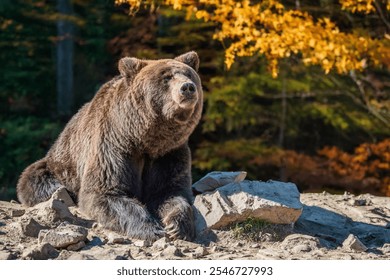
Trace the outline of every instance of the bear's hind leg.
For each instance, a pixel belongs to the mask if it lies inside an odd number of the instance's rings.
[[[23,172],[20,177],[17,186],[17,195],[20,202],[28,206],[32,206],[41,202],[48,200],[51,196],[61,185],[54,177],[47,167],[47,163],[46,159],[42,159],[27,167]]]

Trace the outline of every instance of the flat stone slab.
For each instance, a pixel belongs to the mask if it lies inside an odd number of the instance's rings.
[[[198,181],[193,184],[192,187],[195,191],[201,193],[209,191],[213,191],[217,188],[221,187],[234,182],[236,183],[244,180],[247,174],[247,172],[243,171],[232,172],[214,171],[209,173]]]
[[[257,218],[271,223],[280,224],[288,224],[293,223],[298,219],[302,212],[303,206],[300,201],[300,194],[295,184],[275,181],[261,182],[263,181],[250,181],[246,180],[238,183],[232,183],[217,189],[213,192],[207,192],[196,196],[194,204],[196,229],[198,233],[207,228],[212,229],[218,229],[227,226],[232,223],[243,221],[250,217]]]

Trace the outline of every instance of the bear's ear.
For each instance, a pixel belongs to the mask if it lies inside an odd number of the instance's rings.
[[[126,78],[130,78],[136,75],[147,63],[144,61],[136,58],[130,57],[125,57],[121,59],[120,59],[118,64],[118,68],[121,75]]]
[[[179,61],[191,67],[196,71],[198,71],[199,65],[199,58],[196,52],[192,51],[190,52],[188,52],[175,58],[175,60]]]

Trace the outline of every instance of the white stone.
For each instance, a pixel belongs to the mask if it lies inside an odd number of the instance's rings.
[[[202,246],[197,247],[194,251],[194,256],[196,257],[200,257],[204,256],[208,254],[208,252],[206,248]]]
[[[125,238],[122,236],[116,233],[112,232],[110,232],[107,237],[108,237],[108,243],[111,244],[121,244],[125,242]]]
[[[64,201],[58,199],[50,198],[49,200],[38,204],[31,208],[27,209],[28,214],[37,217],[38,221],[43,223],[43,224],[51,226],[54,222],[65,221],[72,222],[76,219],[74,215],[70,212],[68,207]]]
[[[164,237],[163,237],[159,239],[153,243],[152,247],[153,249],[162,250],[169,246],[168,242],[169,242],[168,238]]]
[[[223,172],[216,171],[209,173],[205,176],[195,183],[193,184],[192,188],[201,193],[209,191],[212,191],[219,187],[221,187],[231,183],[235,183],[240,182],[244,180],[247,174],[248,173],[244,171],[232,172]]]
[[[40,260],[53,259],[57,257],[58,257],[59,253],[51,244],[46,243],[42,244],[36,245],[27,249],[22,255],[22,259],[29,259]]]
[[[22,219],[20,223],[21,223],[23,235],[33,237],[38,237],[39,231],[45,228],[45,227],[41,225],[32,218],[27,218],[29,219]]]
[[[88,231],[86,228],[79,226],[68,224],[62,224],[55,229],[45,230],[41,230],[39,234],[38,239],[40,244],[48,243],[55,248],[65,248],[72,244],[76,244],[87,239]]]
[[[141,247],[149,247],[151,244],[151,242],[146,240],[137,240],[133,242],[134,246]]]
[[[246,181],[238,183],[232,183],[217,189],[213,192],[204,193],[196,196],[194,204],[195,220],[197,234],[207,228],[214,229],[218,229],[235,222],[240,222],[245,220],[250,217],[257,218],[271,223],[280,224],[290,224],[295,222],[301,214],[303,206],[299,200],[300,195],[295,184],[272,181],[265,182],[255,181]]]
[[[69,207],[76,206],[76,205],[73,200],[70,196],[68,192],[65,187],[61,187],[55,191],[52,196],[53,199],[55,199],[63,201],[67,207]]]
[[[179,257],[183,256],[182,252],[175,246],[174,245],[170,245],[162,251],[161,255],[167,257]]]
[[[390,255],[390,243],[387,243],[383,245],[381,249],[384,254],[389,255]]]
[[[351,233],[343,243],[343,248],[347,250],[351,250],[359,252],[364,252],[368,250],[368,248],[354,235],[352,234]]]
[[[1,252],[0,250],[0,260],[10,260],[12,256],[13,255],[9,252]]]

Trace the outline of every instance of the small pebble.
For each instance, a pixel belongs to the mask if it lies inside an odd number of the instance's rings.
[[[133,242],[134,245],[138,247],[149,247],[151,244],[151,242],[146,240],[137,240]]]
[[[171,245],[169,246],[162,251],[162,255],[165,256],[169,257],[170,256],[174,256],[179,257],[183,256],[182,252],[175,246]]]
[[[109,233],[108,236],[108,243],[111,244],[123,244],[125,241],[124,237],[121,236],[117,234],[113,233]]]

